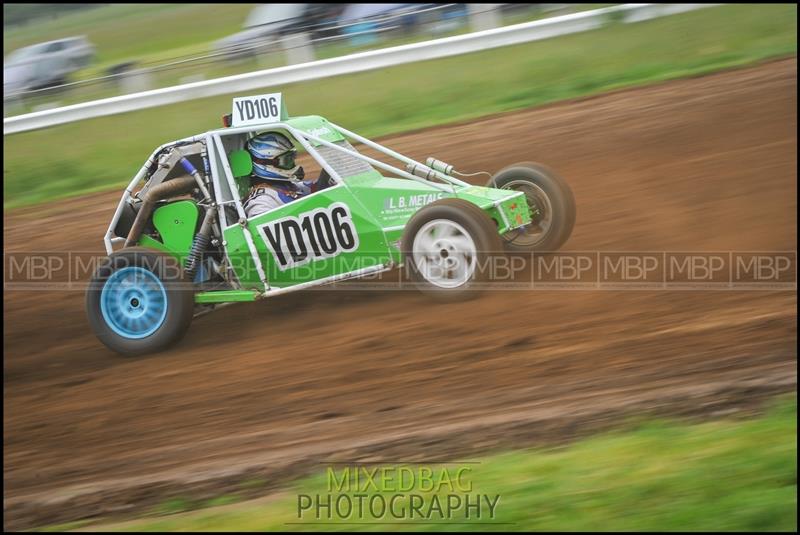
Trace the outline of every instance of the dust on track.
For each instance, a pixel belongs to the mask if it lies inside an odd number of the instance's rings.
[[[779,291],[496,291],[469,303],[433,305],[424,297],[407,291],[309,291],[231,308],[195,320],[186,340],[169,352],[133,361],[115,356],[94,339],[85,321],[82,292],[10,291],[4,292],[4,508],[7,526],[19,529],[102,514],[141,510],[170,496],[207,496],[240,489],[242,480],[263,475],[275,485],[320,466],[319,461],[440,458],[566,440],[611,426],[622,418],[645,413],[710,416],[752,409],[773,394],[796,390],[796,292]],[[797,63],[793,58],[750,68],[631,90],[387,138],[385,144],[420,160],[432,154],[465,169],[496,169],[519,160],[542,160],[568,179],[578,201],[577,224],[566,251],[787,251],[796,249]],[[5,251],[103,251],[100,239],[119,196],[117,191],[4,214]]]

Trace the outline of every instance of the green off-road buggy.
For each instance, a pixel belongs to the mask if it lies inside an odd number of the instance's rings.
[[[113,350],[129,356],[159,351],[184,336],[193,317],[225,304],[255,300],[302,289],[371,275],[405,265],[405,282],[441,299],[463,298],[491,278],[492,257],[501,251],[555,251],[569,238],[575,220],[574,197],[565,182],[541,165],[529,163],[512,164],[491,177],[486,187],[472,185],[455,176],[465,176],[443,162],[429,157],[425,165],[316,116],[288,117],[279,93],[234,99],[233,113],[224,117],[227,127],[169,143],[156,149],[125,190],[104,239],[108,257],[101,262],[88,287],[85,301],[89,321],[98,338]],[[242,203],[251,186],[252,158],[244,148],[248,139],[264,131],[278,131],[290,137],[319,169],[319,178],[327,187],[248,220]],[[399,168],[356,151],[349,140],[402,164]]]

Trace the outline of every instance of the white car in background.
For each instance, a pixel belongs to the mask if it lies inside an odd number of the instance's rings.
[[[282,37],[296,32],[310,32],[312,37],[318,37],[322,27],[326,24],[333,25],[334,21],[345,5],[332,3],[323,4],[311,3],[299,3],[295,4],[266,4],[258,5],[251,11],[243,25],[244,30],[216,41],[213,46],[214,52],[219,53],[225,59],[236,59],[255,56],[279,49],[279,42]]]
[[[36,44],[16,50],[4,59],[4,73],[3,77],[4,99],[24,91],[48,87],[65,83],[70,74],[87,66],[95,58],[95,48],[85,36],[77,36]]]

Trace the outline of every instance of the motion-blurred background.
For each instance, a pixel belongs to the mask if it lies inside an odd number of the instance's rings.
[[[188,82],[333,57],[355,52],[453,35],[597,7],[591,4],[325,4],[229,4],[222,12],[216,4],[172,5],[46,4],[11,4],[4,13],[4,113],[33,110]]]

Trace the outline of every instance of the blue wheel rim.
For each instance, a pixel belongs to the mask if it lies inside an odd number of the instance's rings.
[[[118,336],[131,339],[140,339],[152,335],[164,322],[167,311],[167,299],[165,287],[153,272],[140,267],[127,267],[113,273],[106,281],[101,292],[100,301],[101,311],[105,322]]]

